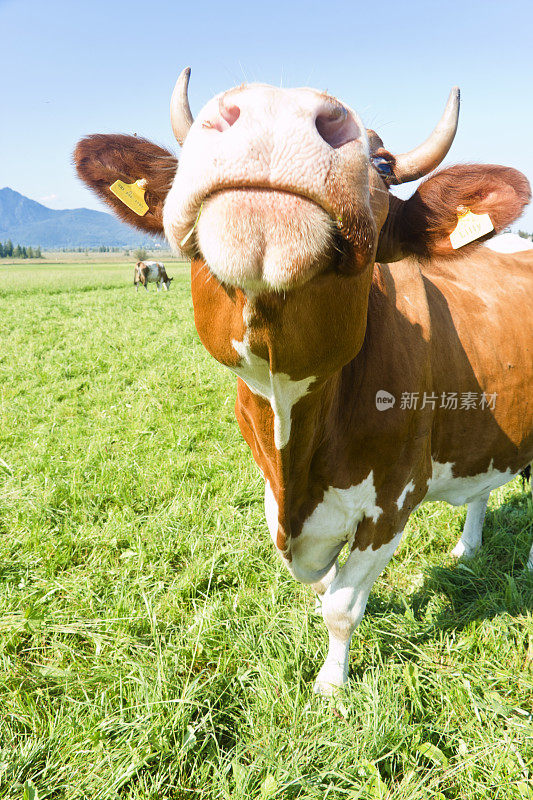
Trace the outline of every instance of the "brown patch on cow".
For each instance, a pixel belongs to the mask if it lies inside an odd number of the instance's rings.
[[[143,267],[143,262],[137,262],[134,268],[134,286],[137,286],[140,282],[144,287],[146,284],[146,268]]]
[[[533,363],[532,351],[533,331],[529,310],[533,269],[533,253],[526,251],[514,254],[500,254],[485,248],[479,248],[459,261],[435,260],[423,267],[432,319],[432,390],[438,395],[454,392],[496,395],[495,409],[448,410],[437,408],[434,413],[432,443],[433,456],[441,463],[453,462],[455,476],[469,476],[486,472],[490,465],[503,472],[509,469],[516,474],[533,456],[533,405],[529,400]]]
[[[191,286],[196,329],[203,344],[215,359],[230,367],[238,366],[240,356],[231,344],[232,340],[242,341],[246,330],[243,317],[243,312],[246,298],[241,290],[222,285],[201,259],[194,259],[191,263]]]
[[[178,160],[171,152],[144,138],[117,134],[108,135],[94,134],[79,141],[73,155],[74,162],[79,176],[123,221],[145,232],[163,235],[163,205],[170,189],[178,166]],[[145,200],[150,210],[143,216],[139,216],[118,199],[108,188],[118,179],[130,184],[139,179],[145,179],[147,183]]]
[[[496,165],[459,165],[441,170],[423,182],[406,202],[392,196],[388,218],[381,232],[377,253],[380,260],[395,261],[410,255],[415,255],[428,260],[433,257],[460,258],[476,249],[484,240],[501,231],[518,218],[531,198],[531,190],[526,176],[514,169]],[[449,237],[457,224],[458,216],[457,209],[464,205],[476,214],[488,213],[494,226],[493,232],[457,250],[453,250]]]

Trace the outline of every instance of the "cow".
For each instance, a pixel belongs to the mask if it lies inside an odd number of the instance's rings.
[[[167,292],[173,279],[168,277],[164,264],[162,262],[150,261],[140,261],[135,265],[134,272],[134,285],[137,292],[139,287],[139,283],[143,285],[148,291],[148,282],[156,283],[158,292],[163,284]]]
[[[425,500],[444,500],[455,505],[468,504],[466,523],[454,555],[469,557],[479,548],[489,492],[515,477],[533,459],[533,324],[530,310],[533,293],[533,252],[499,253],[482,246],[492,233],[499,233],[520,215],[530,198],[529,182],[519,171],[499,165],[464,164],[436,170],[451,147],[458,124],[459,89],[453,88],[440,121],[428,139],[409,152],[393,155],[375,131],[366,130],[357,112],[333,96],[313,89],[283,89],[261,84],[242,85],[216,95],[193,120],[187,97],[190,69],[179,76],[171,101],[171,124],[181,150],[180,159],[144,138],[122,135],[91,135],[77,143],[75,160],[80,177],[124,220],[151,234],[164,234],[175,250],[190,258],[195,327],[208,352],[237,375],[236,414],[240,429],[264,478],[266,522],[275,547],[293,576],[317,590],[329,636],[329,651],[315,681],[315,691],[328,695],[347,685],[350,638],[363,615],[371,587],[397,549],[408,517]],[[139,218],[107,188],[116,180],[146,182],[149,211]],[[465,210],[489,221],[492,229],[454,249],[450,238]],[[406,201],[393,195],[389,187],[426,177]]]

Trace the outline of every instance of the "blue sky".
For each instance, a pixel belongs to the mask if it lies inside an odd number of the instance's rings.
[[[79,0],[0,0],[2,124],[0,128],[0,187],[7,185],[54,208],[102,206],[76,179],[69,159],[78,138],[90,132],[138,132],[179,152],[171,133],[168,107],[173,84],[183,66],[191,65],[190,103],[194,114],[215,93],[247,80],[287,86],[307,85],[327,90],[358,110],[368,127],[375,127],[393,153],[410,149],[425,138],[438,119],[452,84],[461,86],[462,104],[458,135],[446,163],[475,161],[506,164],[522,170],[533,183],[533,32],[531,3],[521,0],[506,2],[410,1],[296,2],[171,2],[167,0]],[[531,208],[516,226],[533,232],[533,212]]]

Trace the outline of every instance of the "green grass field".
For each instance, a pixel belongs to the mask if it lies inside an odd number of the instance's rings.
[[[26,264],[0,268],[0,797],[78,800],[189,798],[281,798],[306,800],[533,799],[533,578],[523,572],[533,533],[531,499],[518,480],[493,494],[485,528],[486,545],[473,562],[454,564],[448,556],[465,519],[465,510],[430,503],[414,514],[395,558],[375,586],[352,646],[350,690],[334,702],[314,697],[311,686],[328,647],[325,625],[313,612],[312,590],[295,582],[274,554],[264,521],[262,481],[234,421],[235,379],[204,351],[194,330],[187,265],[168,266],[175,279],[169,292],[134,292],[132,263]]]

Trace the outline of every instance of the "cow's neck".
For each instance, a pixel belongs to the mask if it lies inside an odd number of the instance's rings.
[[[356,399],[358,377],[364,374],[364,353],[361,349],[365,336],[370,272],[342,280],[342,293],[337,279],[327,275],[282,297],[278,296],[255,297],[221,286],[201,262],[192,262],[192,285],[196,325],[203,343],[212,354],[240,377],[236,412],[241,430],[276,499],[281,532],[279,544],[283,550],[283,534],[299,528],[309,508],[318,501],[310,490],[309,473],[318,471],[331,476],[339,445],[335,431],[338,427],[339,413],[349,413],[339,399],[346,381],[342,374],[348,369],[350,373],[351,406]]]

